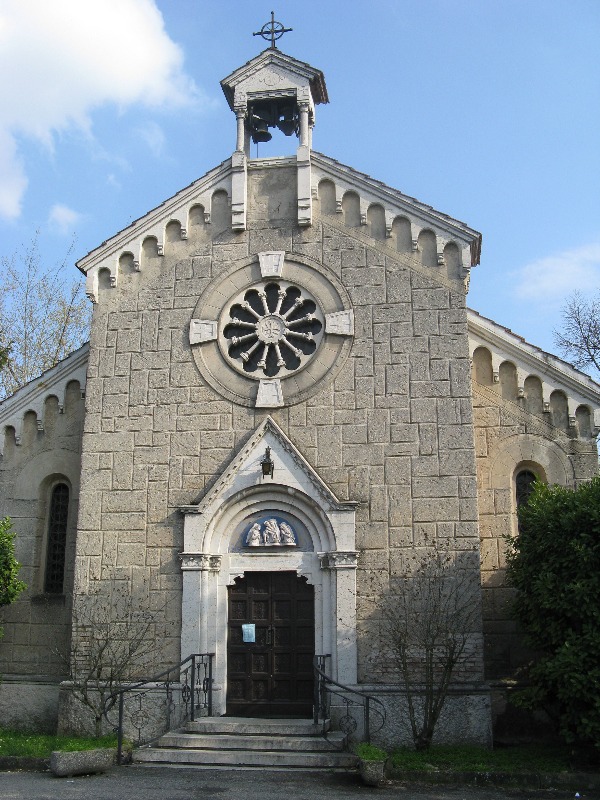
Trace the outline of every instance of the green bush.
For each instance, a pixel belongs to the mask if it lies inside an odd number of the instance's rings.
[[[18,579],[18,573],[20,569],[20,565],[16,560],[14,556],[14,540],[15,534],[12,530],[10,519],[8,517],[0,520],[0,607],[8,605],[13,602],[26,587],[24,583]]]
[[[528,502],[519,509],[519,536],[513,541],[509,557],[509,582],[520,591],[514,603],[515,614],[537,656],[527,669],[528,686],[517,694],[517,702],[528,709],[545,709],[556,722],[558,729],[567,742],[600,748],[600,478],[596,478],[574,490],[537,483]]]
[[[14,541],[15,533],[13,532],[10,519],[7,517],[0,520],[0,607],[11,604],[27,586],[18,578],[18,573],[20,569],[20,565],[14,556]],[[3,629],[0,625],[0,640],[3,635]]]

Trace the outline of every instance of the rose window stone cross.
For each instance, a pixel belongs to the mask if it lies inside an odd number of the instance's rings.
[[[318,347],[324,327],[324,320],[315,300],[306,291],[284,281],[279,281],[253,287],[245,291],[242,296],[238,296],[229,307],[223,330],[227,355],[233,364],[247,374],[268,377],[282,376],[303,367]]]

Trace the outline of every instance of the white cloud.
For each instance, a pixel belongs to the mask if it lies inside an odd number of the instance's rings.
[[[26,167],[19,158],[18,145],[20,136],[32,137],[52,148],[53,138],[59,132],[74,126],[90,133],[92,127],[91,112],[104,104],[115,104],[122,108],[138,103],[149,107],[182,106],[198,95],[193,82],[183,71],[183,52],[167,35],[162,17],[153,0],[26,0],[3,0],[0,10],[0,73],[5,76],[0,85],[0,215],[9,218],[18,217],[27,182]]]
[[[520,300],[533,301],[540,304],[558,305],[563,303],[565,298],[577,290],[582,291],[593,290],[600,287],[600,244],[591,244],[545,257],[528,264],[513,273],[515,279],[515,295]]]
[[[56,204],[51,208],[48,221],[49,226],[54,230],[63,235],[73,233],[74,229],[81,218],[81,214],[62,204]]]
[[[11,220],[19,216],[20,210],[20,200],[24,193],[28,183],[22,163],[17,152],[16,142],[9,132],[0,128],[0,216]]]
[[[149,121],[142,127],[137,128],[135,132],[138,137],[145,143],[150,151],[156,157],[160,157],[163,153],[166,140],[165,135],[161,127],[155,121]]]
[[[122,189],[122,185],[121,183],[114,173],[110,173],[107,177],[106,181],[109,186],[118,190]]]

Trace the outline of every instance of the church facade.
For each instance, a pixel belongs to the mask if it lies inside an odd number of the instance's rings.
[[[5,722],[51,728],[59,718],[59,683],[67,677],[70,642],[80,635],[71,610],[84,597],[122,587],[152,613],[157,672],[192,653],[215,653],[214,713],[310,716],[313,655],[329,655],[330,676],[343,684],[371,691],[393,709],[385,739],[401,738],[402,686],[378,665],[378,626],[374,603],[430,553],[446,552],[456,559],[476,592],[477,624],[469,631],[468,654],[455,674],[439,740],[491,743],[492,720],[502,720],[505,684],[525,658],[510,613],[511,590],[504,585],[505,537],[515,535],[518,494],[535,478],[572,487],[597,473],[600,387],[586,376],[466,307],[470,270],[480,262],[481,235],[466,225],[311,148],[316,105],[329,102],[323,73],[271,47],[221,82],[236,121],[236,149],[228,159],[79,261],[94,308],[90,343],[0,405],[3,447],[0,469],[1,515],[12,517],[27,592],[4,612],[4,638],[0,644],[1,702]],[[250,139],[265,139],[275,127],[300,141],[295,157],[250,159]],[[269,615],[278,598],[292,608],[287,649],[277,651],[277,624]],[[271,666],[256,666],[245,652],[241,625],[253,626]],[[265,601],[253,620],[248,599],[254,592]]]

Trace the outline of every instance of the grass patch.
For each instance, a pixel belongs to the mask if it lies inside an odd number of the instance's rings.
[[[395,768],[410,771],[435,771],[439,770],[489,772],[561,772],[570,769],[571,750],[565,746],[553,746],[545,745],[526,745],[511,747],[503,747],[493,750],[472,746],[439,746],[423,752],[406,749],[396,750],[391,755],[391,762]]]
[[[13,731],[0,728],[0,756],[10,756],[44,758],[49,758],[52,751],[58,750],[71,751],[78,751],[99,748],[117,747],[117,735],[109,735],[98,738],[39,734]]]
[[[364,742],[362,742],[356,745],[355,750],[356,755],[363,760],[368,761],[385,761],[388,756],[384,750],[374,745]]]

